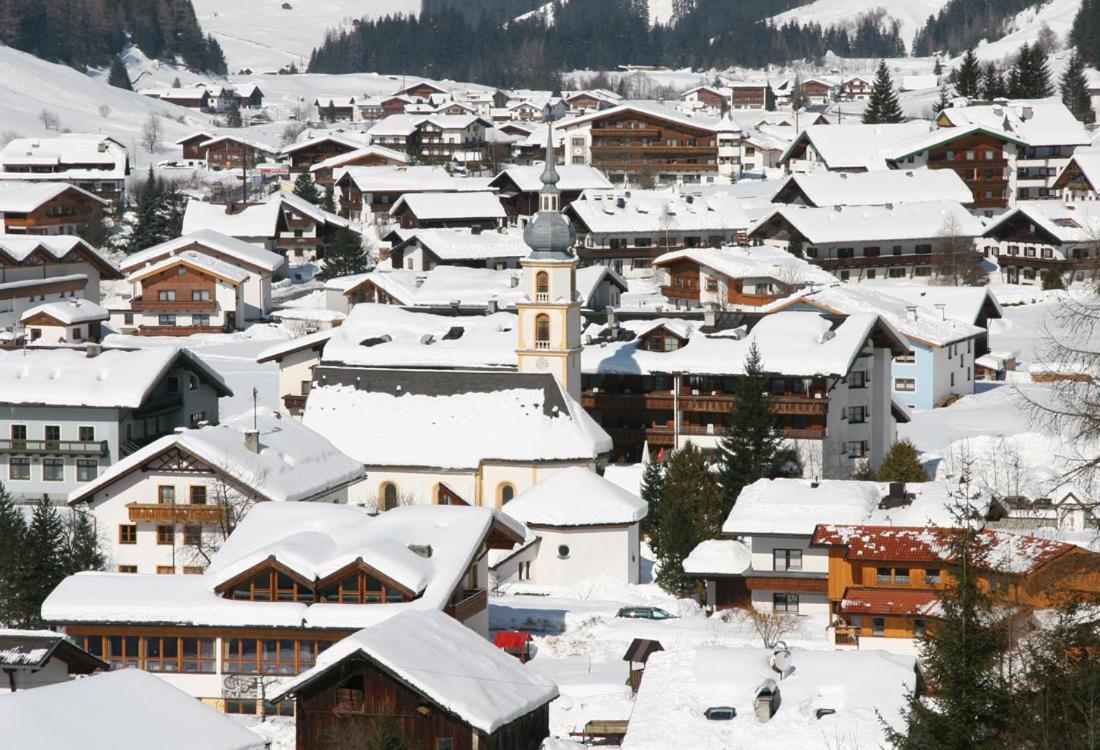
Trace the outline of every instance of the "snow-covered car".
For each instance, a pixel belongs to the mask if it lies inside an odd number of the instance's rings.
[[[640,606],[636,607],[626,607],[620,608],[615,617],[640,619],[663,620],[676,618],[676,616],[658,607],[646,606]]]

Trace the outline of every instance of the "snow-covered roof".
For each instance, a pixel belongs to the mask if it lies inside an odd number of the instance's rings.
[[[13,748],[104,750],[146,750],[153,735],[158,750],[265,750],[264,740],[227,716],[199,701],[155,675],[138,669],[124,669],[13,693],[0,702],[0,717],[5,744]],[[166,717],[171,717],[172,731],[162,731]],[[58,706],[70,706],[75,710],[58,711]]]
[[[127,158],[125,149],[113,139],[101,135],[72,133],[59,135],[51,138],[16,138],[8,142],[0,151],[0,166],[17,166],[48,167],[60,170],[56,173],[70,178],[107,179],[121,179],[126,176]],[[2,175],[3,180],[28,180],[39,181],[51,179],[48,173],[20,172],[10,173],[5,170]]]
[[[280,152],[283,155],[288,155],[304,149],[330,142],[345,146],[353,150],[367,147],[367,138],[359,134],[351,133],[322,133],[318,135],[283,147]]]
[[[912,121],[901,123],[873,125],[858,123],[811,125],[801,132],[783,155],[781,161],[786,161],[800,145],[806,144],[813,147],[819,158],[830,170],[851,169],[882,170],[887,169],[886,154],[899,145],[928,134],[932,126],[926,121]]]
[[[367,131],[371,139],[379,137],[407,136],[418,130],[422,126],[427,124],[436,126],[443,130],[463,130],[478,122],[489,125],[484,119],[476,115],[446,115],[434,114],[393,114],[382,119]]]
[[[894,170],[854,173],[825,171],[794,174],[788,177],[778,194],[782,196],[783,190],[798,188],[813,206],[860,205],[878,205],[893,203],[949,200],[964,203],[972,201],[972,192],[953,169],[920,169],[916,170]]]
[[[286,262],[284,257],[278,254],[211,229],[202,229],[190,232],[186,232],[181,236],[125,257],[120,268],[128,273],[150,264],[183,253],[195,253],[202,254],[205,249],[240,262],[244,268],[255,267],[272,273]]]
[[[815,482],[802,479],[762,479],[744,488],[723,524],[722,533],[737,535],[769,534],[810,536],[819,524],[839,525],[868,523],[903,526],[907,525],[950,526],[955,522],[951,510],[957,500],[955,488],[943,482],[911,483],[905,485],[906,494],[912,496],[910,503],[891,508],[879,508],[879,503],[889,495],[889,485],[885,483],[844,480],[823,480]],[[988,508],[989,497],[973,497],[974,508],[981,512]]]
[[[0,259],[5,259],[16,265],[21,265],[29,261],[33,263],[35,252],[46,256],[46,261],[74,262],[78,260],[85,260],[98,269],[104,278],[122,278],[118,271],[110,262],[100,255],[85,241],[79,237],[68,235],[46,235],[0,234]]]
[[[904,338],[876,314],[867,313],[851,315],[837,325],[816,312],[785,311],[765,316],[745,336],[723,335],[708,335],[700,331],[693,332],[686,344],[673,352],[653,352],[640,349],[638,340],[586,346],[582,354],[582,372],[597,374],[643,374],[680,372],[689,374],[740,375],[751,346],[755,341],[766,372],[791,376],[846,375],[867,339],[877,330],[893,339],[897,348],[909,349]]]
[[[569,467],[554,473],[505,504],[503,512],[525,525],[542,526],[590,526],[630,524],[640,521],[648,512],[647,504],[639,497],[584,467]]]
[[[320,497],[366,477],[362,464],[342,454],[321,436],[294,419],[282,419],[276,414],[262,410],[254,416],[250,411],[216,425],[184,430],[160,438],[120,460],[93,480],[72,491],[69,496],[70,503],[89,499],[121,478],[141,469],[149,460],[172,448],[179,448],[227,475],[264,499],[275,501],[302,501]],[[245,444],[245,434],[255,427],[259,434],[259,452],[252,452]]]
[[[166,256],[161,259],[144,266],[136,268],[128,275],[127,279],[131,284],[171,268],[182,265],[205,274],[213,275],[223,280],[236,285],[242,284],[249,279],[249,273],[240,267],[195,250],[185,250],[178,253]]]
[[[236,238],[273,238],[277,235],[281,214],[281,205],[277,202],[271,201],[256,205],[250,205],[229,214],[225,205],[211,203],[192,199],[186,206],[181,232],[185,235],[207,230]]]
[[[744,541],[728,539],[712,539],[701,541],[682,562],[684,572],[693,575],[742,575],[751,568],[751,549]]]
[[[722,192],[713,192],[697,195],[683,193],[673,188],[651,190],[633,190],[626,192],[602,190],[587,190],[567,206],[566,212],[577,218],[594,234],[621,234],[636,233],[655,234],[664,232],[703,231],[727,232],[746,229],[751,223],[742,208],[738,198]]]
[[[476,232],[469,228],[430,228],[426,229],[402,229],[394,230],[402,245],[414,240],[442,261],[502,259],[507,258],[522,258],[530,254],[531,249],[524,241],[521,233],[505,231],[484,231]],[[438,194],[420,194],[434,198],[439,198]],[[483,195],[478,192],[471,195]],[[495,203],[500,206],[498,199]]]
[[[592,461],[611,450],[611,437],[564,391],[552,375],[528,373],[342,368],[321,366],[315,372],[303,419],[304,423],[324,436],[345,453],[369,466],[418,466],[473,470],[487,461],[541,462],[548,461]],[[384,430],[363,430],[363,415],[388,427]],[[326,346],[325,359],[334,339]]]
[[[220,144],[224,142],[237,143],[265,154],[275,155],[279,153],[279,148],[234,134],[223,134],[212,138],[199,144],[199,147],[205,149]]]
[[[1053,145],[1086,146],[1090,138],[1087,128],[1075,117],[1058,96],[1043,99],[998,101],[990,104],[948,107],[940,113],[939,120],[948,122],[956,128],[975,126],[1002,132],[1033,147]]]
[[[499,308],[512,308],[526,297],[518,284],[521,277],[521,271],[514,269],[499,270],[483,268],[473,268],[462,266],[440,265],[419,275],[420,281],[413,297],[408,304],[431,307],[444,307],[456,304],[463,307],[476,306],[486,306],[491,301],[495,301]],[[385,277],[387,273],[375,273],[373,279]]]
[[[593,264],[595,265],[583,267],[576,270],[575,288],[585,307],[592,307],[593,298],[600,284],[606,279],[609,283],[618,287],[622,293],[628,290],[628,282],[609,265]]]
[[[108,320],[109,312],[101,306],[83,298],[67,298],[61,300],[45,303],[29,308],[22,314],[20,319],[24,322],[38,315],[45,315],[54,319],[64,325],[73,325],[87,322]]]
[[[589,123],[596,119],[602,119],[625,113],[637,113],[664,120],[682,126],[717,133],[719,122],[716,118],[706,117],[689,117],[679,110],[653,100],[630,100],[620,102],[614,106],[604,109],[599,109],[583,114],[563,119],[554,124],[556,130],[567,131],[571,128]],[[574,96],[594,93],[592,92],[578,92],[564,98],[567,101]]]
[[[47,202],[68,191],[72,191],[85,198],[99,203],[104,206],[109,205],[106,201],[87,191],[65,182],[40,182],[32,184],[13,183],[0,181],[0,214],[9,213],[27,213],[35,210]]]
[[[396,163],[405,164],[409,161],[408,155],[402,152],[376,145],[370,145],[331,157],[316,163],[309,168],[311,172],[327,169],[334,169],[371,156],[377,156]]]
[[[506,217],[506,213],[496,193],[489,191],[473,191],[469,192],[418,192],[402,195],[389,211],[391,215],[396,216],[407,208],[419,221],[455,221],[479,219],[491,219],[502,220]]]
[[[980,237],[984,228],[981,220],[969,212],[957,201],[943,200],[905,203],[876,206],[855,206],[814,207],[795,205],[781,206],[760,218],[749,230],[750,235],[767,233],[767,224],[784,220],[792,226],[811,244],[824,244],[842,242],[884,242],[936,238],[949,229],[954,237]]]
[[[488,189],[488,179],[453,176],[442,167],[434,166],[349,166],[334,172],[334,176],[338,181],[345,176],[354,183],[359,190],[370,193],[399,192],[403,193],[422,192],[461,192],[484,191]]]
[[[1100,191],[1100,151],[1091,148],[1087,150],[1080,149],[1074,153],[1059,175],[1059,180],[1075,164],[1091,187],[1094,192]]]
[[[977,287],[965,286],[937,286],[896,281],[872,281],[861,281],[861,285],[905,301],[911,305],[933,308],[943,304],[945,317],[971,324],[976,324],[984,308],[988,306],[991,310],[989,318],[1003,317],[1003,311],[993,290],[986,286]]]
[[[781,680],[771,665],[770,649],[710,646],[692,650],[672,650],[653,653],[649,658],[622,746],[626,750],[666,750],[671,747],[696,748],[797,748],[801,750],[829,750],[838,736],[844,747],[877,747],[885,743],[884,726],[901,726],[909,696],[916,687],[915,658],[872,650],[818,651],[791,649],[793,670]],[[756,691],[767,679],[778,683],[780,697],[777,710],[768,722],[757,721],[754,710]],[[709,707],[733,706],[737,715],[730,721],[709,721],[704,714]],[[816,713],[819,708],[835,709],[835,713],[817,719]]]
[[[349,220],[331,212],[327,211],[289,191],[279,190],[274,193],[268,198],[269,202],[279,203],[283,208],[306,217],[321,225],[330,224],[339,227],[348,228],[350,224]]]
[[[887,320],[908,339],[940,347],[982,335],[986,329],[947,316],[945,307],[942,314],[925,301],[920,304],[892,296],[889,288],[883,287],[872,289],[839,283],[834,283],[826,287],[794,295],[790,298],[776,302],[773,307],[784,309],[805,304],[839,314],[876,313]]]
[[[29,349],[25,351],[0,351],[0,403],[82,407],[139,407],[171,368],[178,365],[187,367],[201,374],[222,395],[232,395],[220,375],[191,350],[170,346],[134,350],[106,349],[93,357],[78,349]]]
[[[559,177],[557,188],[561,191],[581,191],[591,189],[611,189],[612,185],[598,169],[587,165],[575,165],[568,164],[555,166]],[[494,187],[501,188],[507,181],[511,181],[522,192],[539,192],[542,188],[541,176],[545,168],[542,162],[531,165],[519,166],[510,166],[497,175],[490,184]]]
[[[374,516],[359,506],[326,503],[266,502],[254,505],[214,557],[203,575],[173,576],[87,572],[66,577],[43,603],[43,617],[50,622],[171,623],[194,626],[354,628],[367,627],[405,610],[443,610],[492,530],[500,529],[515,541],[524,535],[514,522],[485,507],[417,505],[401,506]],[[360,560],[416,595],[411,601],[363,604],[241,601],[221,597],[215,589],[272,557],[308,581],[323,579]],[[425,551],[430,547],[430,556],[423,556],[409,546]]]
[[[361,631],[337,643],[318,656],[317,665],[280,687],[274,697],[278,700],[307,690],[310,682],[326,674],[350,656],[361,655],[378,664],[446,710],[477,729],[489,733],[540,708],[558,696],[557,686],[454,619],[437,611],[405,611],[384,622]]]
[[[653,261],[653,266],[663,266],[684,260],[699,264],[731,279],[770,278],[785,284],[795,285],[812,283],[819,284],[836,284],[836,278],[826,271],[778,247],[762,245],[758,246],[742,246],[722,248],[691,248],[664,253]]]
[[[1036,201],[1019,201],[1014,208],[1002,214],[991,222],[984,232],[984,236],[995,237],[1006,227],[1010,228],[1022,218],[1059,243],[1094,243],[1100,235],[1100,205],[1091,201],[1080,201],[1067,203],[1059,200],[1038,200]]]

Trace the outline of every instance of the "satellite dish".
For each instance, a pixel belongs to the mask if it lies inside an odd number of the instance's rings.
[[[776,644],[771,660],[773,669],[781,675],[786,675],[791,668],[792,664],[791,652],[782,641]]]

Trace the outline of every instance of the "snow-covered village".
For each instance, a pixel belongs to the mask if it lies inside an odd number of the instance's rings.
[[[1100,750],[1100,0],[212,0],[0,0],[0,750],[811,750]]]

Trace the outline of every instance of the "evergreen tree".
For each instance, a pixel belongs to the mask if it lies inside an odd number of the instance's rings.
[[[1007,85],[1002,75],[993,62],[988,62],[983,67],[981,83],[981,98],[988,100],[992,100],[1007,96]]]
[[[334,102],[330,100],[324,111],[324,119],[331,123],[336,123],[337,117]]]
[[[800,75],[796,73],[795,77],[791,85],[790,104],[792,111],[798,111],[804,107],[805,103]]]
[[[19,608],[21,603],[18,593],[22,580],[20,569],[24,561],[23,552],[26,527],[22,513],[14,504],[10,495],[0,483],[0,626],[13,625],[22,619]]]
[[[205,39],[203,56],[204,60],[203,68],[213,73],[224,76],[228,71],[226,62],[223,51],[220,45],[213,36],[208,34]]]
[[[876,476],[874,470],[872,469],[868,460],[865,459],[858,462],[855,469],[852,474],[851,479],[857,481],[876,481]]]
[[[663,497],[665,472],[662,464],[653,458],[645,466],[641,482],[641,497],[648,507],[647,515],[641,522],[641,532],[648,536],[650,548],[656,555],[660,549],[659,524],[661,501]]]
[[[1066,288],[1061,274],[1056,268],[1048,268],[1042,272],[1041,279],[1041,285],[1043,290],[1062,290]]]
[[[41,604],[66,575],[66,562],[68,543],[63,522],[57,510],[45,494],[34,506],[31,521],[26,530],[23,548],[23,563],[20,567],[18,596],[20,601],[19,612],[22,627],[37,627],[41,625]]]
[[[376,716],[364,733],[361,739],[363,750],[409,750],[409,746],[403,732],[401,723],[393,713],[388,712]],[[352,739],[351,746],[357,744]]]
[[[999,616],[994,612],[990,595],[981,586],[976,571],[976,563],[985,558],[986,548],[975,520],[969,512],[961,512],[957,522],[961,527],[953,531],[948,541],[949,581],[939,596],[941,617],[921,640],[920,653],[925,676],[935,695],[935,701],[927,702],[914,695],[908,702],[905,728],[888,728],[888,738],[898,750],[924,750],[928,748],[947,750],[999,750],[1004,747],[1006,725],[1011,719],[1010,705],[1011,695],[1000,669],[1008,644],[1007,633]]]
[[[105,559],[99,548],[99,541],[96,535],[95,526],[87,513],[74,511],[69,532],[66,562],[66,573],[71,574],[78,572],[90,570],[103,570]]]
[[[894,88],[891,76],[884,61],[880,61],[873,84],[870,98],[862,120],[866,124],[900,123],[904,118]]]
[[[1009,96],[1013,98],[1043,98],[1052,95],[1053,91],[1046,55],[1041,47],[1025,43],[1019,51],[1009,74],[1007,87]]]
[[[325,254],[325,266],[321,276],[323,280],[366,272],[368,268],[368,259],[363,250],[360,236],[348,229],[341,227],[334,234]]]
[[[938,101],[933,106],[934,112],[938,114],[949,107],[951,103],[951,98],[946,84],[942,84],[940,88]]]
[[[240,108],[238,100],[234,97],[225,113],[225,126],[231,128],[240,128],[243,124]]]
[[[664,492],[659,507],[658,530],[661,550],[657,557],[658,564],[657,583],[665,590],[678,595],[685,595],[693,589],[693,583],[683,570],[683,561],[700,542],[718,536],[724,516],[722,510],[722,491],[702,452],[690,442],[672,454],[664,478]]]
[[[968,49],[964,55],[957,70],[955,89],[958,95],[972,99],[978,98],[980,93],[981,66],[972,48]]]
[[[943,67],[941,59],[937,54],[935,61],[933,70],[933,74],[938,77],[942,75],[943,71]]]
[[[108,76],[108,85],[126,90],[133,90],[131,82],[127,70],[120,57],[115,56],[112,61]]]
[[[330,182],[325,188],[323,197],[318,205],[325,211],[332,213],[336,213],[336,208],[334,196],[334,187]]]
[[[131,192],[134,205],[134,216],[132,222],[132,229],[128,244],[128,252],[135,253],[157,244],[157,233],[158,213],[160,209],[161,185],[150,163],[147,176],[144,182],[134,187]]]
[[[1082,0],[1074,19],[1070,34],[1070,43],[1079,51],[1087,65],[1094,67],[1100,67],[1100,0]]]
[[[1060,88],[1062,101],[1078,120],[1084,123],[1090,123],[1093,119],[1089,91],[1084,62],[1076,49],[1073,49],[1060,79]]]
[[[757,346],[753,340],[743,366],[743,374],[736,380],[733,404],[725,426],[725,433],[719,444],[720,472],[724,512],[728,514],[743,488],[760,479],[777,477],[779,473],[781,437],[775,426],[775,419],[767,393],[768,383]]]
[[[876,478],[881,482],[926,482],[930,481],[929,475],[920,462],[918,451],[911,441],[904,439],[893,444],[885,456],[878,470]]]
[[[321,196],[317,188],[308,171],[303,171],[296,179],[294,184],[293,193],[297,196],[315,205],[319,204],[321,200]]]

